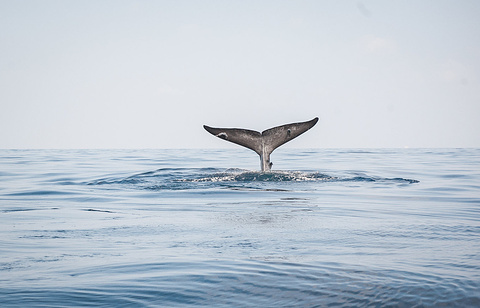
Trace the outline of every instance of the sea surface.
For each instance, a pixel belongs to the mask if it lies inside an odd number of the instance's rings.
[[[272,154],[273,168],[272,173],[261,173],[259,158],[253,151],[239,148],[216,150],[0,150],[0,307],[71,307],[88,306],[117,307],[342,307],[480,307],[480,149],[278,149]]]

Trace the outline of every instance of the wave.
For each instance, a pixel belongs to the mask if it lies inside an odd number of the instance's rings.
[[[378,306],[396,306],[405,307],[416,306],[419,302],[426,306],[478,307],[479,297],[476,292],[479,284],[473,279],[464,280],[456,278],[446,279],[440,275],[422,274],[410,271],[376,268],[364,268],[332,262],[319,264],[313,264],[250,260],[246,261],[214,260],[214,261],[180,262],[125,263],[85,267],[69,275],[75,278],[76,284],[60,285],[63,281],[46,286],[35,285],[23,288],[11,286],[0,289],[0,299],[4,307],[31,306],[29,307],[99,306],[147,307],[153,305],[177,307],[196,307],[200,306],[219,307],[233,306],[240,307],[291,307],[346,306],[359,306],[363,307]],[[58,260],[50,258],[40,262],[53,262]],[[105,280],[104,275],[108,275],[109,279]]]

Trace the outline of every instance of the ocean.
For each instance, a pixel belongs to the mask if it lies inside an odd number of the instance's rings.
[[[233,149],[217,150],[0,150],[0,307],[202,307],[480,307],[480,149],[303,149],[279,148],[272,155],[273,171],[261,174],[258,156],[248,149]]]

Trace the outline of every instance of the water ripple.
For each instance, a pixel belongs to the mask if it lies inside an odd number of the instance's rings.
[[[353,305],[358,306],[374,306],[387,304],[391,306],[441,306],[472,307],[480,304],[480,300],[476,292],[480,286],[478,281],[468,281],[410,272],[379,269],[372,271],[333,263],[318,265],[291,263],[249,261],[239,262],[214,261],[210,262],[166,262],[160,263],[126,264],[89,268],[80,273],[72,274],[80,284],[76,288],[68,287],[47,289],[37,286],[22,290],[11,290],[7,297],[0,293],[0,299],[6,307],[34,305],[39,302],[51,307],[72,305],[145,307],[158,305],[172,307],[185,307],[206,306],[213,307],[240,306],[244,307],[333,306]],[[99,276],[112,275],[119,276],[114,283],[105,282],[95,286],[89,285],[87,281],[98,281]]]
[[[252,171],[241,169],[228,169],[222,170],[211,168],[187,169],[189,168],[165,168],[136,174],[126,177],[118,178],[114,177],[97,179],[86,183],[88,185],[123,185],[132,188],[137,188],[149,190],[174,190],[197,189],[208,189],[216,187],[225,188],[224,184],[228,184],[291,183],[307,182],[312,183],[369,183],[392,184],[414,184],[420,182],[417,180],[398,177],[392,178],[386,178],[366,175],[357,173],[350,176],[340,176],[330,175],[320,172],[292,171],[280,171],[264,172]],[[281,190],[286,190],[283,188],[277,188]],[[240,187],[231,187],[237,189]]]

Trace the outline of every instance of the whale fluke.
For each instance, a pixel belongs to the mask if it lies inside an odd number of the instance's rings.
[[[302,134],[314,126],[318,121],[318,116],[310,121],[287,124],[268,129],[261,133],[253,130],[233,128],[215,128],[204,125],[204,129],[210,133],[220,138],[248,148],[256,152],[260,157],[262,171],[270,171],[272,164],[270,161],[270,155],[275,149]]]

